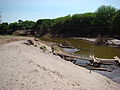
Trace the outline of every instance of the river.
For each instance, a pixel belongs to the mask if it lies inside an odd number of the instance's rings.
[[[91,43],[85,40],[76,39],[70,38],[61,38],[63,39],[59,38],[45,38],[43,37],[39,39],[46,41],[47,41],[60,43],[66,41],[68,42],[73,46],[79,50],[74,50],[77,52],[74,52],[74,53],[83,57],[89,57],[89,55],[94,55],[95,57],[104,58],[114,58],[112,57],[116,56],[120,57],[120,49],[118,48],[111,47],[105,46],[98,46],[93,43]],[[73,52],[70,50],[69,50],[69,51]]]

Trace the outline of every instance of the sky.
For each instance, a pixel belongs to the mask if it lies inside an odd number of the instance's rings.
[[[9,23],[16,22],[21,19],[21,20],[25,21],[26,20],[38,21],[36,20],[41,19],[47,18],[51,19],[63,16],[70,15],[78,13],[93,12],[95,12],[99,6],[100,7],[102,5],[110,5],[118,9],[120,9],[120,0],[0,0],[0,14],[2,17],[2,22],[7,22]]]

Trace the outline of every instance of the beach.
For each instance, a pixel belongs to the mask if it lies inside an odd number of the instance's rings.
[[[4,44],[5,45],[0,46],[0,90],[49,90],[47,89],[52,90],[120,90],[120,84],[115,82],[108,78],[97,73],[92,71],[90,74],[90,71],[82,67],[76,65],[70,62],[64,60],[59,57],[52,54],[51,51],[51,47],[47,45],[40,42],[39,41],[39,45],[36,47],[29,45],[23,44],[28,40],[20,40],[16,41]],[[41,47],[44,46],[46,47],[46,51],[41,50],[40,47]]]

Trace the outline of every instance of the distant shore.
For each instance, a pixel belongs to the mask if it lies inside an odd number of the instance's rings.
[[[120,40],[119,39],[115,39],[111,38],[113,39],[109,39],[107,43],[108,43],[108,45],[115,47],[116,47],[120,46]],[[85,38],[81,37],[72,37],[75,39],[79,39],[88,41],[94,43],[96,42],[97,38],[91,38],[83,37]]]

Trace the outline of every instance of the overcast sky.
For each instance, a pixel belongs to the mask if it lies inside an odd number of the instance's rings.
[[[120,0],[0,0],[0,10],[2,17],[2,22],[15,22],[19,20],[19,19],[24,20],[31,20],[35,21],[41,18],[54,18],[71,14],[71,15],[76,13],[93,12],[99,7],[102,5],[110,5],[116,8],[120,9]]]

